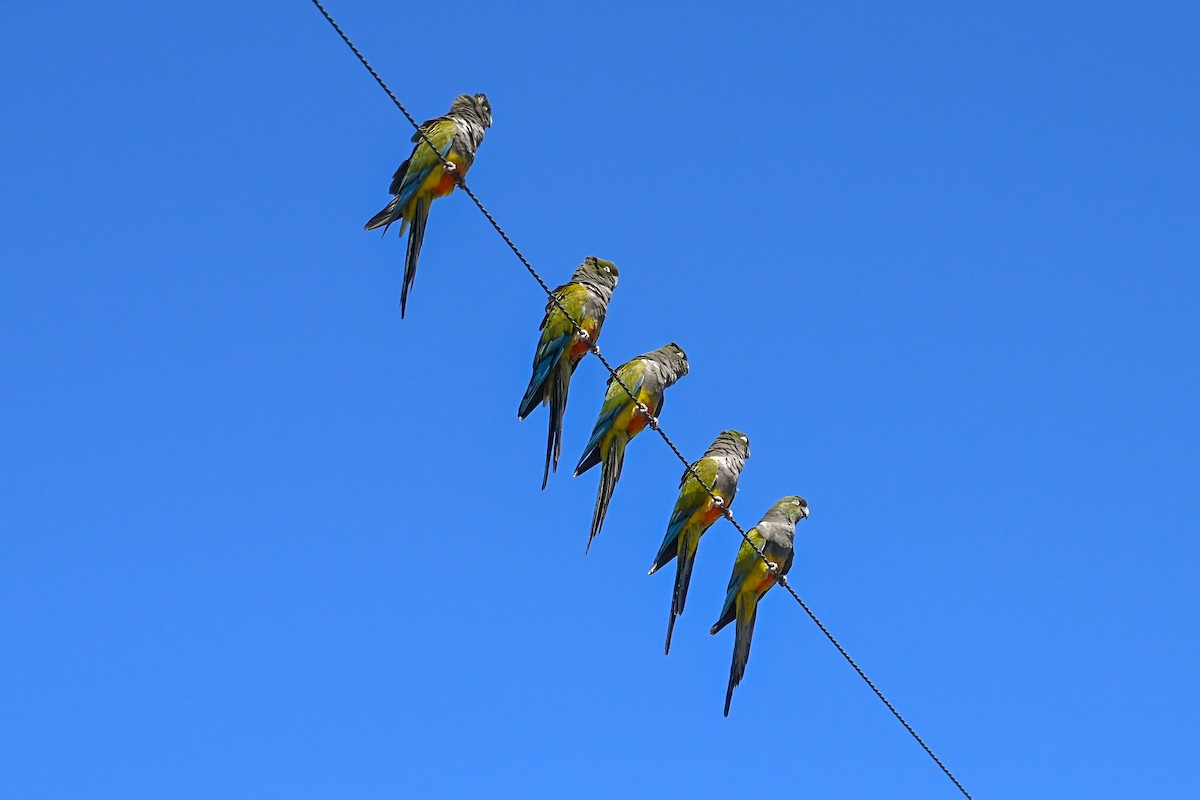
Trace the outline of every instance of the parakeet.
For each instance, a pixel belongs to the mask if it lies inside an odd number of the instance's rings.
[[[599,337],[619,273],[615,264],[589,255],[575,271],[570,282],[556,288],[553,294],[567,314],[554,302],[548,300],[545,315],[540,327],[542,333],[534,356],[532,377],[519,406],[518,419],[525,419],[541,402],[549,407],[549,428],[542,488],[546,487],[550,470],[556,471],[561,449],[563,420],[571,377],[579,363]],[[587,340],[580,337],[571,320],[579,324],[588,334]]]
[[[680,489],[665,535],[649,574],[653,573],[677,557],[677,567],[664,652],[669,653],[673,629],[677,617],[683,613],[693,566],[700,538],[722,514],[721,507],[728,508],[734,500],[741,471],[750,455],[748,438],[739,431],[727,430],[721,432],[699,460],[695,461],[681,478]],[[709,489],[722,500],[720,507],[712,498]],[[703,485],[692,475],[693,471],[700,476]]]
[[[644,404],[651,416],[657,418],[661,411],[665,390],[686,374],[689,368],[685,352],[674,342],[637,357],[617,368],[616,374],[636,398],[636,402],[617,381],[610,377],[603,405],[586,448],[574,472],[577,477],[599,463],[603,465],[587,549],[601,529],[613,491],[621,473],[627,443],[646,427],[648,419],[638,408],[638,403]]]
[[[395,197],[365,224],[366,231],[384,226],[384,233],[395,220],[401,220],[400,236],[409,228],[409,235],[404,275],[401,293],[401,314],[403,319],[408,293],[413,283],[431,201],[452,192],[456,184],[456,174],[464,177],[472,165],[487,128],[492,125],[492,113],[489,101],[484,94],[464,94],[455,99],[446,115],[425,121],[411,139],[417,143],[410,157],[401,164],[394,174],[389,191]],[[454,166],[446,166],[438,157],[438,152]],[[421,137],[422,131],[436,151]]]
[[[733,691],[743,677],[749,655],[758,602],[778,580],[748,541],[743,541],[735,562],[721,616],[709,632],[714,635],[736,618],[735,643],[723,715],[728,716]],[[793,563],[793,541],[797,522],[809,516],[808,505],[802,497],[790,496],[779,500],[763,517],[758,524],[747,532],[749,538],[778,570],[779,574],[786,575]]]

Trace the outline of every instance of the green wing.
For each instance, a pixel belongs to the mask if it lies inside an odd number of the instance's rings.
[[[575,471],[575,475],[581,474],[601,462],[600,442],[613,426],[621,411],[634,401],[631,398],[615,379],[610,377],[604,402],[587,445]],[[636,395],[641,388],[646,372],[646,365],[640,358],[617,367],[616,374],[628,389]]]
[[[441,169],[441,162],[437,154],[447,155],[457,131],[457,127],[453,120],[445,118],[438,118],[424,123],[420,128],[437,149],[437,153],[423,140],[419,133],[415,133],[411,141],[418,142],[411,156],[402,164],[393,177],[390,193],[399,196],[399,207],[405,207],[421,185],[434,169]]]
[[[708,492],[695,480],[690,471],[685,471],[680,486],[680,491],[671,516],[666,533],[651,568],[652,573],[677,556],[681,536],[688,521],[697,510],[708,503],[710,499]],[[718,468],[716,460],[712,458],[703,458],[692,465],[706,485],[711,487],[716,476]]]
[[[588,296],[588,289],[581,284],[569,283],[554,289],[554,295],[566,310],[566,314],[554,303],[548,300],[546,314],[542,323],[542,342],[552,341],[564,335],[573,336],[576,332],[571,320],[578,322],[582,319],[583,308]]]
[[[727,589],[727,593],[722,611],[721,616],[710,632],[714,634],[734,619],[736,614],[736,598],[743,584],[760,558],[749,542],[743,540],[738,552]],[[764,548],[765,540],[756,526],[747,532],[749,539],[760,549]]]
[[[546,313],[541,324],[542,334],[534,357],[533,374],[519,407],[518,416],[524,420],[543,399],[545,387],[553,369],[573,342],[575,331],[568,318],[554,303],[548,302]],[[579,315],[587,295],[586,288],[578,284],[567,284],[558,288],[553,292],[570,314]]]

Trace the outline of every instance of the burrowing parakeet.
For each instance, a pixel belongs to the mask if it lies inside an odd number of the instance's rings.
[[[677,617],[683,613],[692,571],[700,538],[733,502],[741,472],[750,454],[748,437],[739,431],[727,430],[721,432],[705,452],[682,476],[679,494],[670,518],[665,536],[648,573],[652,574],[676,558],[676,573],[664,652],[669,653],[673,629]],[[720,498],[720,503],[714,501],[712,494]],[[703,486],[692,473],[700,476]]]
[[[579,476],[598,464],[603,465],[587,548],[601,529],[613,491],[621,473],[626,445],[651,422],[649,417],[657,418],[661,412],[665,390],[686,374],[689,368],[685,352],[674,342],[635,358],[617,368],[615,372],[626,389],[610,376],[604,402],[592,433],[574,473]],[[639,410],[639,403],[646,408],[647,414]]]
[[[776,575],[760,557],[750,543],[754,543],[781,575],[786,575],[793,563],[795,527],[798,521],[809,516],[807,501],[798,496],[787,496],[777,502],[747,534],[750,542],[743,541],[736,558],[721,616],[709,632],[715,634],[732,621],[736,621],[735,643],[723,715],[728,716],[733,691],[743,677],[748,660],[757,611],[758,602],[777,581]]]
[[[396,169],[389,190],[392,200],[365,224],[366,231],[381,227],[386,230],[395,220],[401,220],[400,236],[408,227],[409,235],[400,304],[403,319],[408,294],[414,280],[431,202],[452,192],[457,182],[456,175],[465,176],[472,165],[486,129],[492,125],[492,113],[490,103],[484,94],[463,94],[454,100],[447,114],[424,122],[411,139],[416,144],[411,155]],[[439,159],[438,153],[450,162],[450,167]]]
[[[541,335],[533,361],[533,374],[519,406],[518,419],[524,419],[541,403],[549,406],[549,428],[542,488],[546,488],[549,472],[556,471],[561,451],[563,421],[571,377],[580,362],[598,340],[619,273],[614,263],[589,255],[575,271],[570,282],[553,289],[554,298],[558,301],[548,300],[544,317],[540,327]],[[587,333],[581,337],[572,320]]]

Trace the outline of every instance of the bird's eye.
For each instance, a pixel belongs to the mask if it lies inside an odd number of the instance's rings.
[[[796,506],[798,506],[800,505],[800,501],[798,500],[793,500],[792,504]]]
[[[605,266],[603,268],[606,273],[611,273],[611,271],[609,267]]]
[[[740,436],[741,440],[745,443],[748,444],[748,438],[744,436]]]

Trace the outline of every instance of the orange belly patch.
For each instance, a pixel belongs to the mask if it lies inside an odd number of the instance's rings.
[[[440,179],[431,190],[431,196],[434,198],[440,198],[450,193],[456,185],[456,181],[453,174],[443,172]]]
[[[569,351],[569,357],[573,362],[577,362],[585,356],[589,351],[590,343],[582,340],[577,340],[572,346]],[[593,342],[596,338],[596,325],[589,325],[585,322],[580,325],[590,336]]]
[[[638,434],[646,427],[647,419],[641,412],[635,410],[632,418],[628,427],[629,432],[631,436]]]
[[[768,571],[762,580],[758,584],[755,591],[761,596],[776,583],[776,576],[772,573]]]

